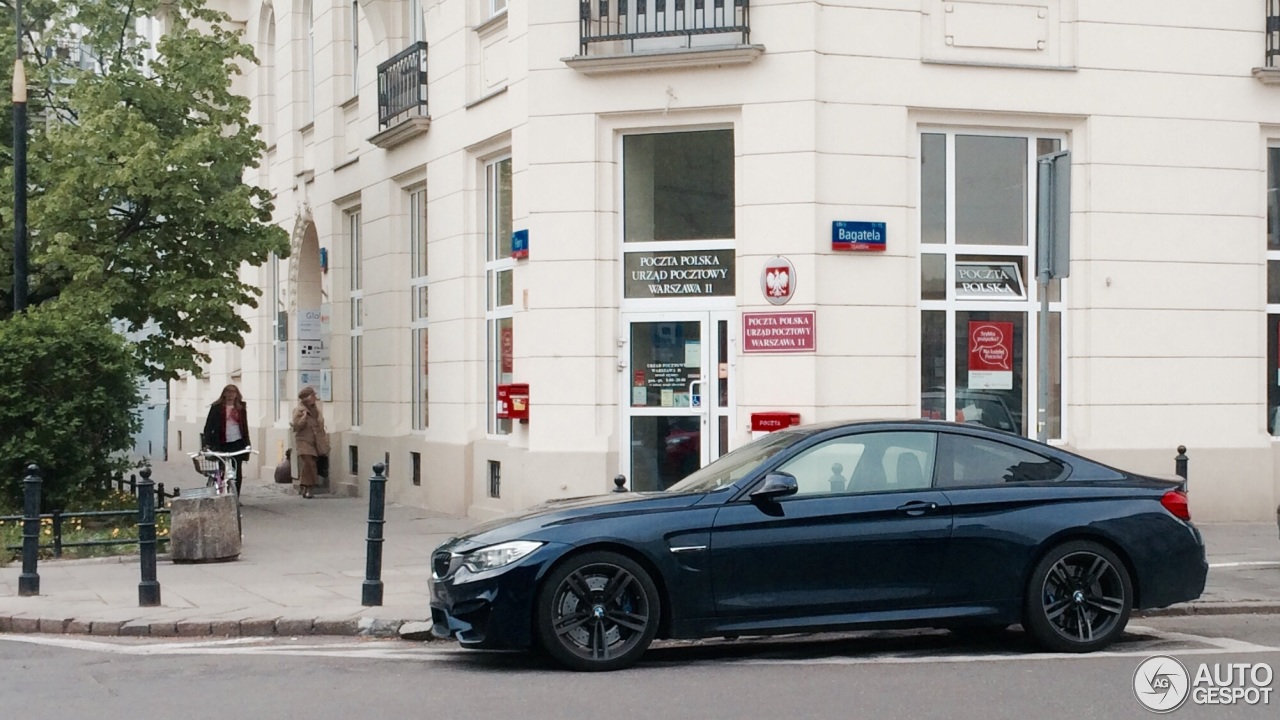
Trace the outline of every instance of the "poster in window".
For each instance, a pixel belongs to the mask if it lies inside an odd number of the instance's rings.
[[[503,325],[500,329],[500,337],[501,367],[500,371],[504,376],[513,373],[513,328],[509,325]]]
[[[969,370],[968,389],[993,390],[1009,390],[1013,388],[1013,322],[970,321],[968,329]]]

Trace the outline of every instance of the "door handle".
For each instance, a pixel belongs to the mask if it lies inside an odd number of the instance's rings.
[[[898,507],[897,510],[911,516],[919,516],[931,511],[937,510],[938,506],[936,502],[912,501]]]

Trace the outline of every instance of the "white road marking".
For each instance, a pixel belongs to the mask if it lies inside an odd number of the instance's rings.
[[[240,638],[199,643],[173,643],[123,644],[50,635],[0,635],[0,641],[7,641],[93,652],[140,656],[172,655],[258,655],[353,658],[438,660],[447,658],[448,651],[409,648],[400,643],[368,643],[354,647],[340,644],[326,645],[278,645],[270,639],[256,638]]]
[[[272,638],[239,638],[192,642],[153,642],[142,644],[109,642],[54,635],[0,635],[0,640],[93,652],[140,656],[261,656],[396,660],[427,662],[449,661],[459,657],[474,657],[474,653],[455,647],[408,646],[401,641],[289,645]],[[944,650],[922,654],[912,651],[802,658],[767,657],[770,649],[763,644],[760,648],[761,657],[727,658],[681,661],[681,664],[812,665],[909,664],[1058,660],[1148,657],[1157,651],[1189,656],[1235,654],[1280,653],[1280,647],[1271,647],[1225,637],[1209,637],[1159,630],[1143,626],[1130,626],[1129,631],[1163,643],[1198,644],[1202,647],[1169,648],[1155,647],[1148,641],[1139,649],[1101,651],[1082,655],[1050,653],[1000,652],[950,654]]]
[[[1280,566],[1280,561],[1244,561],[1240,562],[1210,563],[1208,567],[1212,568],[1256,567],[1263,567]]]

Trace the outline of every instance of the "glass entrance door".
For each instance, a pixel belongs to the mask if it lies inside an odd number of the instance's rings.
[[[624,428],[627,434],[622,465],[634,491],[665,490],[695,470],[727,452],[732,389],[730,355],[731,330],[730,313],[684,312],[628,316],[624,321],[627,344],[626,348]]]

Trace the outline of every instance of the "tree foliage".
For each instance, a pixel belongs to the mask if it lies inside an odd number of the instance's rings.
[[[44,509],[74,507],[75,501],[92,495],[105,478],[124,467],[121,452],[131,447],[139,422],[134,410],[139,401],[136,361],[124,338],[93,314],[70,309],[60,301],[45,303],[0,323],[0,450],[0,507],[21,508],[22,482],[27,464],[34,463],[41,468]]]
[[[239,278],[242,264],[261,265],[273,253],[288,254],[287,235],[271,223],[272,204],[268,191],[243,182],[245,171],[256,166],[264,150],[257,127],[248,121],[249,100],[232,92],[232,79],[255,57],[224,14],[206,9],[203,0],[28,0],[23,4],[29,28],[25,36],[31,122],[29,165],[32,305],[53,300],[104,319],[124,321],[132,332],[153,321],[157,331],[132,345],[147,376],[173,379],[180,371],[200,372],[202,342],[242,343],[248,325],[236,311],[242,306],[256,307],[259,291]],[[0,319],[10,315],[12,302],[11,244],[0,240]],[[0,132],[0,191],[12,196],[12,131],[7,117]],[[160,18],[165,32],[153,47],[135,31],[137,20],[146,17]],[[13,57],[13,12],[0,13],[0,54]],[[0,216],[4,239],[12,235],[12,204],[6,202]],[[11,78],[5,77],[0,87],[7,97]]]

